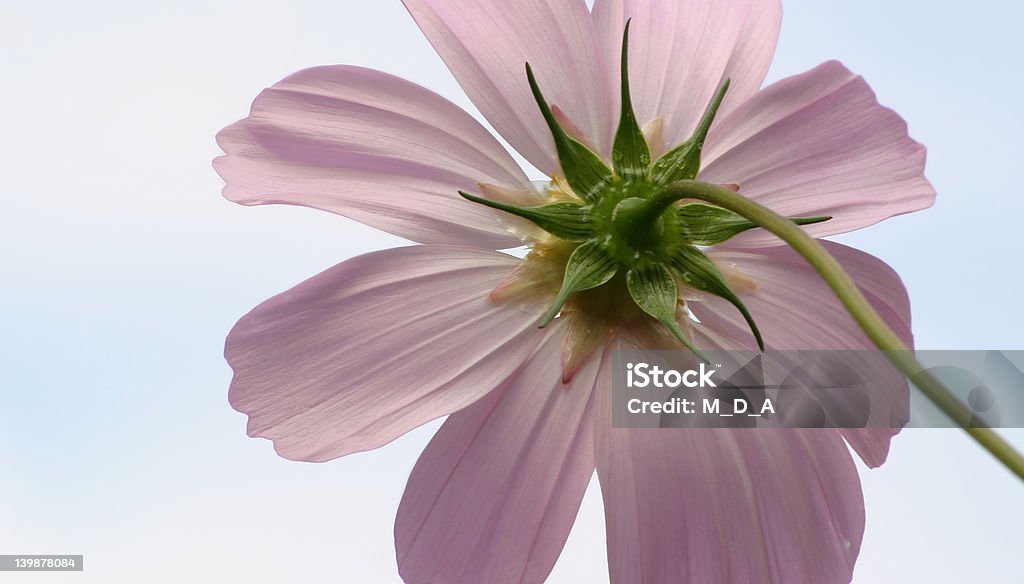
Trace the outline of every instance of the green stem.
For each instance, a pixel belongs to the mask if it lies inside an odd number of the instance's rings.
[[[967,432],[970,436],[1020,478],[1024,481],[1024,457],[992,429],[985,427],[972,427],[972,413],[937,379],[915,360],[910,350],[877,313],[854,282],[827,250],[792,221],[733,191],[711,184],[694,181],[679,181],[665,188],[660,197],[698,199],[734,212],[776,235],[801,255],[818,272],[873,343],[886,354],[890,361],[913,382],[929,399]]]

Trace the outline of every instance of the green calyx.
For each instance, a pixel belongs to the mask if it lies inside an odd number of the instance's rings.
[[[702,203],[682,203],[669,186],[680,180],[693,180],[699,172],[704,142],[728,90],[729,80],[724,81],[690,139],[655,161],[633,110],[629,87],[628,60],[629,26],[627,22],[622,45],[622,112],[613,147],[611,165],[562,128],[542,93],[531,67],[526,66],[528,80],[538,105],[552,133],[565,181],[572,190],[569,201],[561,200],[546,205],[525,207],[499,202],[460,192],[466,199],[526,219],[558,239],[578,244],[566,263],[562,284],[550,309],[541,320],[541,327],[551,322],[574,295],[607,285],[628,292],[628,298],[622,298],[665,326],[685,346],[703,358],[679,323],[682,306],[679,284],[726,299],[742,314],[762,351],[765,343],[755,322],[718,267],[698,246],[714,246],[757,226],[734,212]],[[792,218],[799,226],[828,221],[828,217]]]
[[[593,152],[585,145],[570,136],[559,124],[551,108],[542,95],[530,64],[525,64],[528,81],[539,108],[552,133],[560,163],[567,181],[577,195],[584,201],[593,202],[600,198],[600,193],[613,178],[613,172],[598,155]]]
[[[628,45],[630,22],[627,22],[623,38],[621,62],[621,100],[622,106],[619,126],[615,138],[612,155],[615,171],[621,177],[627,179],[643,179],[647,174],[651,164],[651,153],[649,147],[634,113],[629,84],[628,61]]]
[[[557,237],[571,241],[586,241],[594,236],[594,230],[591,216],[586,206],[565,202],[533,207],[523,207],[502,203],[479,197],[460,191],[460,195],[473,202],[510,213],[530,221],[546,231]]]
[[[677,206],[676,213],[684,231],[684,237],[695,245],[708,246],[719,244],[741,233],[757,227],[754,223],[733,212],[703,203],[691,203]],[[832,217],[821,216],[802,218],[789,218],[798,225],[805,226],[829,221]]]
[[[558,314],[569,298],[576,293],[596,288],[607,283],[617,274],[619,267],[615,259],[609,252],[606,245],[599,241],[589,241],[579,246],[572,254],[567,265],[562,285],[553,304],[541,320],[540,327],[547,326]]]
[[[677,315],[678,306],[678,289],[676,281],[669,269],[661,263],[651,263],[630,269],[626,278],[629,293],[640,309],[663,324],[688,348],[704,361],[710,361],[693,344],[681,328]]]

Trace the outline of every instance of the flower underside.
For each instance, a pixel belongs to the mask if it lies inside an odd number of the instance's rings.
[[[554,301],[540,323],[543,328],[563,311],[586,324],[576,331],[580,338],[568,340],[577,350],[588,344],[587,337],[603,338],[599,330],[654,319],[686,347],[703,358],[684,328],[685,302],[680,296],[680,285],[726,299],[740,311],[762,351],[765,345],[756,323],[717,265],[701,249],[716,245],[757,226],[731,211],[701,203],[683,201],[666,188],[677,181],[696,179],[700,169],[702,148],[730,84],[726,79],[713,98],[690,139],[653,161],[650,146],[634,114],[629,86],[628,65],[629,22],[622,42],[621,65],[622,110],[613,148],[611,167],[588,147],[567,132],[543,96],[529,64],[525,68],[533,94],[553,136],[563,176],[556,178],[547,192],[549,203],[534,207],[523,207],[463,193],[464,198],[526,219],[551,235],[535,245],[518,277],[541,285],[546,273],[563,275]],[[800,226],[827,221],[831,217],[793,218]],[[571,377],[571,366],[565,376]]]

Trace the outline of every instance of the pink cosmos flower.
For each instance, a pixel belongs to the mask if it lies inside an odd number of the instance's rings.
[[[612,583],[832,583],[849,582],[864,530],[864,500],[848,445],[872,468],[884,463],[894,430],[615,429],[610,424],[610,355],[620,347],[757,348],[867,348],[871,345],[812,268],[775,238],[705,206],[674,205],[659,221],[651,254],[685,248],[690,255],[640,265],[597,246],[593,256],[580,251],[620,224],[602,223],[604,201],[646,200],[660,159],[673,179],[686,174],[675,165],[699,161],[698,180],[728,186],[784,215],[806,218],[808,233],[828,237],[930,206],[935,192],[923,176],[925,153],[897,114],[879,105],[867,83],[835,61],[761,89],[779,33],[781,10],[778,0],[596,0],[592,11],[580,0],[405,0],[405,5],[475,104],[500,135],[552,182],[538,187],[475,119],[436,93],[385,73],[351,66],[321,66],[294,74],[257,96],[250,115],[217,135],[226,155],[215,160],[228,199],[247,205],[279,203],[314,207],[349,217],[420,244],[353,258],[263,303],[240,320],[227,339],[226,355],[235,372],[229,401],[249,417],[248,433],[271,440],[282,457],[320,462],[382,446],[432,419],[449,416],[414,468],[398,512],[395,534],[400,573],[408,583],[542,583],[558,558],[595,468],[605,503]],[[911,344],[909,300],[897,275],[880,260],[848,247],[825,243],[900,337]],[[620,59],[627,22],[629,88],[622,93]],[[499,251],[526,244],[531,250],[524,260]],[[590,193],[580,163],[600,175]],[[522,67],[528,62],[536,79],[532,88]]]

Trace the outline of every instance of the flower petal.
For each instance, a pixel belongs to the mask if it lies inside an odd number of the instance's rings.
[[[405,238],[420,242],[475,245],[492,249],[518,246],[521,242],[503,227],[496,212],[463,200],[457,191],[479,192],[478,183],[501,185],[528,196],[535,191],[509,154],[479,123],[457,106],[425,88],[377,71],[349,66],[322,66],[298,72],[262,92],[254,102],[249,116],[218,133],[218,144],[228,154],[215,160],[215,168],[226,182],[224,197],[246,205],[277,203],[308,206],[344,215]]]
[[[763,429],[628,429],[611,427],[612,356],[606,354],[597,384],[598,413],[596,453],[598,474],[605,506],[611,584],[787,584],[791,583],[844,584],[850,581],[864,531],[864,509],[858,474],[848,450],[835,430]],[[625,347],[620,344],[609,347],[609,352]]]
[[[533,327],[543,309],[496,304],[487,299],[488,293],[521,261],[504,254],[471,248],[436,246],[412,246],[367,254],[342,263],[261,304],[237,323],[226,341],[226,356],[235,373],[229,396],[232,407],[249,415],[248,434],[273,440],[277,451],[285,458],[318,462],[378,447],[426,422],[468,406],[502,384],[524,362],[544,335]]]
[[[686,429],[610,429],[599,447],[598,472],[605,501],[611,583],[616,584],[787,584],[795,582],[822,584],[849,583],[864,531],[864,511],[859,479],[851,457],[837,432],[826,430]]]
[[[617,79],[620,47],[626,21],[631,18],[630,77],[634,107],[641,127],[661,117],[664,121],[663,134],[668,149],[677,146],[689,138],[716,91],[726,78],[731,78],[732,84],[718,116],[723,116],[755,93],[762,85],[773,56],[781,25],[782,8],[779,0],[737,0],[726,2],[714,0],[595,0],[593,15],[607,52],[606,61]]]
[[[546,340],[517,377],[472,406],[451,415],[422,454],[411,475],[398,512],[395,533],[400,573],[409,584],[438,583],[538,584],[544,581],[560,554],[594,470],[594,385],[599,363],[595,358],[568,386],[561,384],[560,351],[563,337],[562,324],[556,322]]]
[[[816,236],[832,235],[866,227],[890,217],[930,207],[936,192],[924,176],[926,149],[909,137],[905,121],[897,113],[880,105],[867,83],[837,62],[829,62],[803,74],[787,78],[760,92],[711,129],[704,153],[705,165],[698,178],[717,184],[740,183],[741,193],[785,216],[833,216],[830,221],[807,227],[807,231]],[[778,245],[778,238],[759,229],[740,235],[728,243],[731,247]]]
[[[874,346],[823,280],[796,252],[786,246],[745,250],[714,250],[710,255],[719,265],[743,274],[756,282],[757,289],[741,297],[761,331],[768,350],[874,350]],[[883,318],[909,347],[913,347],[909,298],[899,276],[881,260],[858,250],[832,242],[822,241],[822,245],[839,261]],[[877,467],[885,461],[891,438],[899,431],[888,427],[890,419],[904,417],[909,407],[909,390],[906,379],[896,371],[887,369],[874,388],[875,404],[885,404],[872,411],[871,427],[863,429],[842,429],[842,433],[868,466]],[[742,348],[756,350],[756,344],[744,320],[728,302],[714,297],[707,297],[688,305],[702,324],[695,327],[715,345],[728,349]]]
[[[511,4],[505,0],[403,0],[406,7],[476,106],[500,134],[533,165],[551,177],[559,168],[551,134],[530,91],[524,65],[529,62],[549,103],[557,107],[606,158],[610,155],[613,126],[613,87],[605,67],[593,23],[584,0],[522,0]]]

